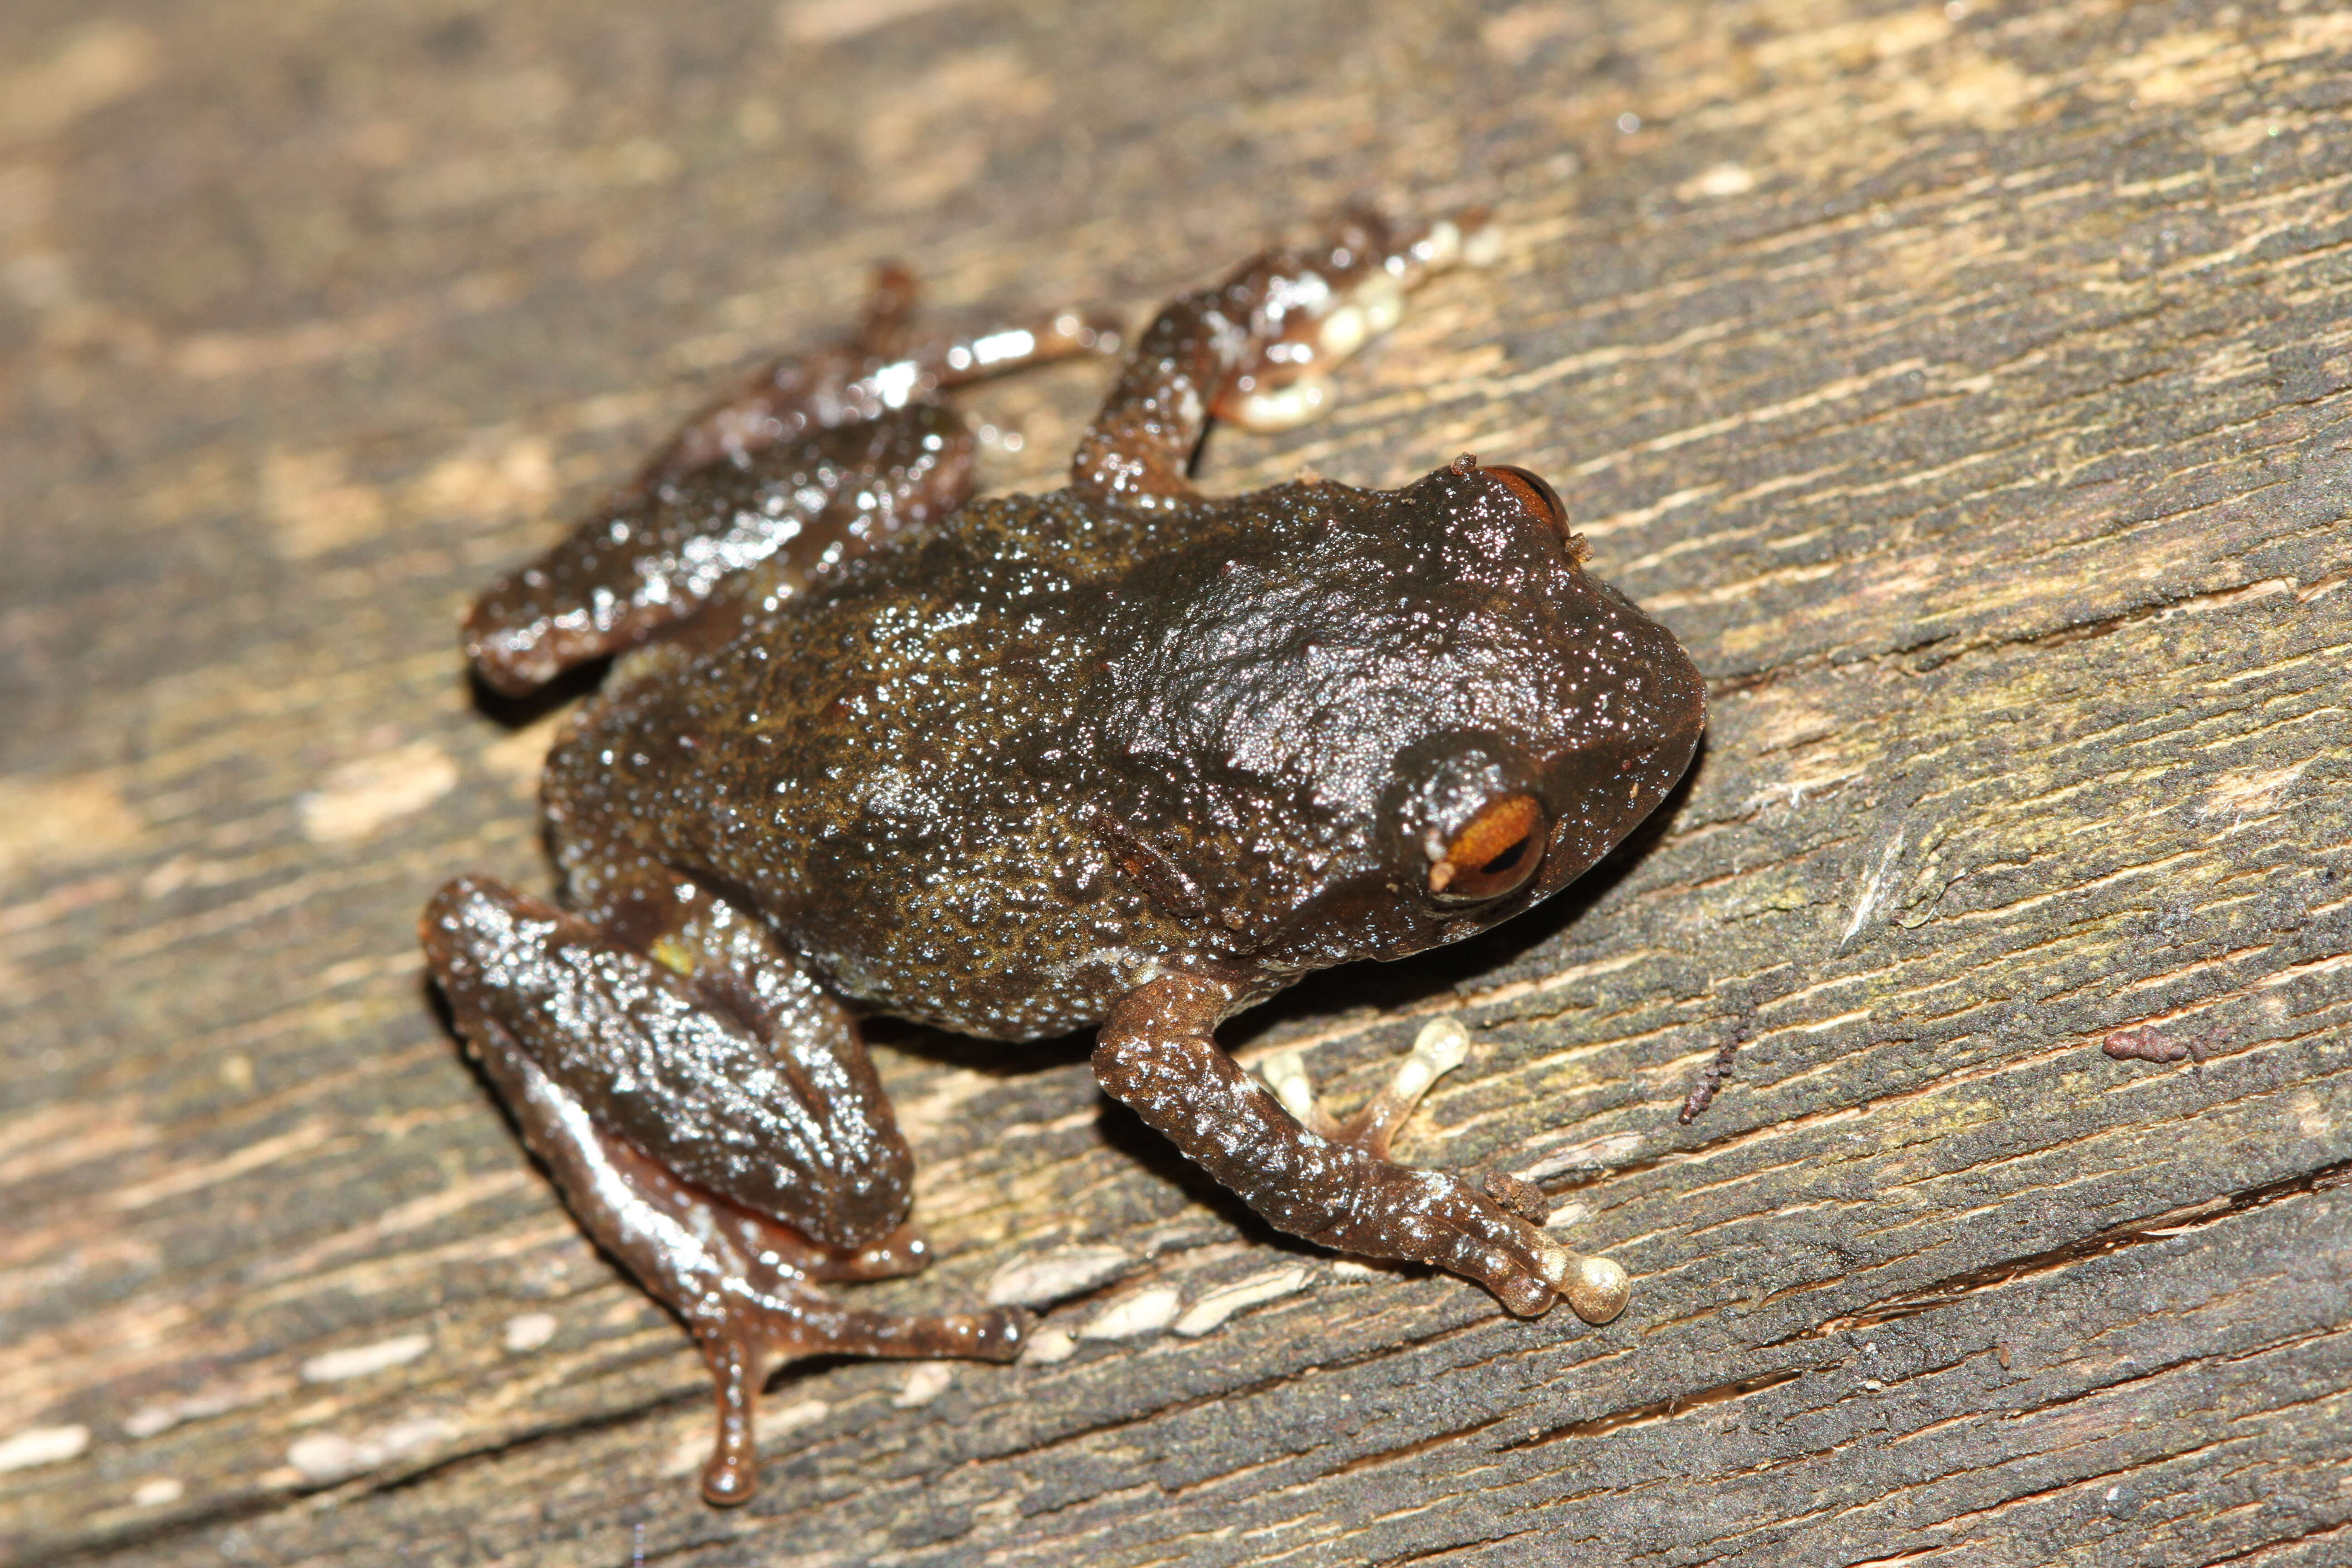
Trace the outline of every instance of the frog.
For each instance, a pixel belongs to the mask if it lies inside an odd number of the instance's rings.
[[[1218,1043],[1219,1026],[1317,971],[1462,941],[1534,907],[1598,863],[1669,796],[1701,742],[1706,688],[1675,637],[1594,574],[1557,489],[1528,468],[1461,456],[1391,490],[1315,475],[1232,496],[1195,487],[1195,454],[1213,421],[1264,431],[1297,426],[1329,405],[1334,367],[1392,325],[1423,280],[1494,248],[1495,229],[1477,213],[1410,224],[1359,212],[1171,301],[1131,342],[1109,316],[1061,310],[967,335],[920,333],[913,279],[886,267],[858,325],[839,342],[772,361],[697,416],[543,556],[492,583],[465,616],[474,674],[494,692],[523,695],[602,658],[603,684],[565,720],[542,772],[542,814],[561,886],[548,900],[480,874],[448,880],[421,916],[423,951],[458,1034],[588,1235],[685,1323],[709,1365],[718,1412],[701,1495],[722,1507],[754,1495],[756,1403],[784,1363],[818,1355],[1015,1360],[1037,1331],[1018,1304],[919,1316],[856,1308],[826,1287],[911,1273],[931,1257],[910,1216],[913,1161],[860,1033],[874,1014],[1013,1046],[1093,1028],[1096,1083],[1276,1228],[1337,1253],[1450,1271],[1529,1319],[1562,1300],[1591,1323],[1612,1320],[1631,1296],[1625,1270],[1556,1240],[1532,1183],[1402,1165],[1391,1142],[1430,1085],[1465,1054],[1462,1029],[1427,1028],[1389,1087],[1345,1120],[1324,1110],[1294,1055],[1254,1077]],[[1058,490],[976,495],[977,434],[950,395],[982,378],[1088,353],[1121,363]]]

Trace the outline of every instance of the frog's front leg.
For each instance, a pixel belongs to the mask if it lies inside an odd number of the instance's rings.
[[[588,1232],[688,1324],[711,1370],[718,1399],[718,1437],[701,1485],[713,1504],[741,1503],[755,1486],[754,1410],[764,1380],[785,1361],[819,1353],[1012,1360],[1026,1339],[1026,1316],[1013,1310],[911,1318],[844,1308],[811,1281],[877,1278],[922,1267],[924,1244],[903,1226],[912,1165],[848,1017],[740,914],[681,885],[635,888],[603,926],[482,879],[455,879],[428,905],[421,928],[428,960],[467,1043]],[[648,941],[661,962],[609,932]]]
[[[1606,1260],[1579,1258],[1527,1219],[1451,1173],[1402,1167],[1384,1158],[1388,1140],[1442,1068],[1436,1058],[1408,1061],[1407,1077],[1349,1125],[1306,1126],[1216,1046],[1212,1031],[1235,998],[1232,989],[1208,977],[1171,974],[1140,986],[1115,1005],[1102,1028],[1093,1061],[1101,1086],[1277,1227],[1342,1252],[1424,1262],[1478,1281],[1516,1314],[1538,1316],[1563,1294],[1588,1321],[1607,1321],[1625,1304],[1624,1276]]]
[[[1146,330],[1117,385],[1073,454],[1072,482],[1126,504],[1143,507],[1181,503],[1194,497],[1187,470],[1211,415],[1258,430],[1286,429],[1317,416],[1327,404],[1328,369],[1400,320],[1404,295],[1430,275],[1463,261],[1482,259],[1492,239],[1483,215],[1466,214],[1399,232],[1376,214],[1360,213],[1342,224],[1324,245],[1305,250],[1275,249],[1251,259],[1217,285],[1170,303]]]

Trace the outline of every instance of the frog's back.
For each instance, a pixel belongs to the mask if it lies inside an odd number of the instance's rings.
[[[1034,1038],[1092,1023],[1181,931],[1129,881],[1114,876],[1093,819],[1100,780],[1085,731],[1108,661],[1106,606],[1157,549],[1170,518],[1083,505],[1064,491],[970,502],[947,526],[856,563],[814,592],[752,619],[742,635],[684,669],[637,681],[602,699],[560,743],[548,770],[548,812],[560,843],[624,841],[752,905],[847,994],[884,1010],[981,1036]]]

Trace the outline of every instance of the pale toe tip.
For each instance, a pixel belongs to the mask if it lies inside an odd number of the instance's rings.
[[[1425,1024],[1418,1032],[1412,1047],[1412,1055],[1422,1058],[1440,1075],[1460,1066],[1467,1058],[1470,1044],[1467,1031],[1458,1020],[1451,1016],[1442,1016]]]
[[[1622,1312],[1631,1298],[1630,1277],[1621,1266],[1606,1258],[1578,1258],[1562,1291],[1574,1311],[1585,1321],[1597,1326],[1611,1321]]]

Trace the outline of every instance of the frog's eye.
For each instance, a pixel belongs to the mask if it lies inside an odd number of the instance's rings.
[[[1542,860],[1548,837],[1548,823],[1540,805],[1529,795],[1510,795],[1489,802],[1456,834],[1429,872],[1428,889],[1434,902],[1449,907],[1485,902],[1517,890],[1528,881]]]
[[[1494,475],[1536,515],[1561,532],[1567,532],[1569,520],[1566,509],[1556,490],[1549,482],[1528,469],[1514,466],[1486,465],[1486,471]]]

